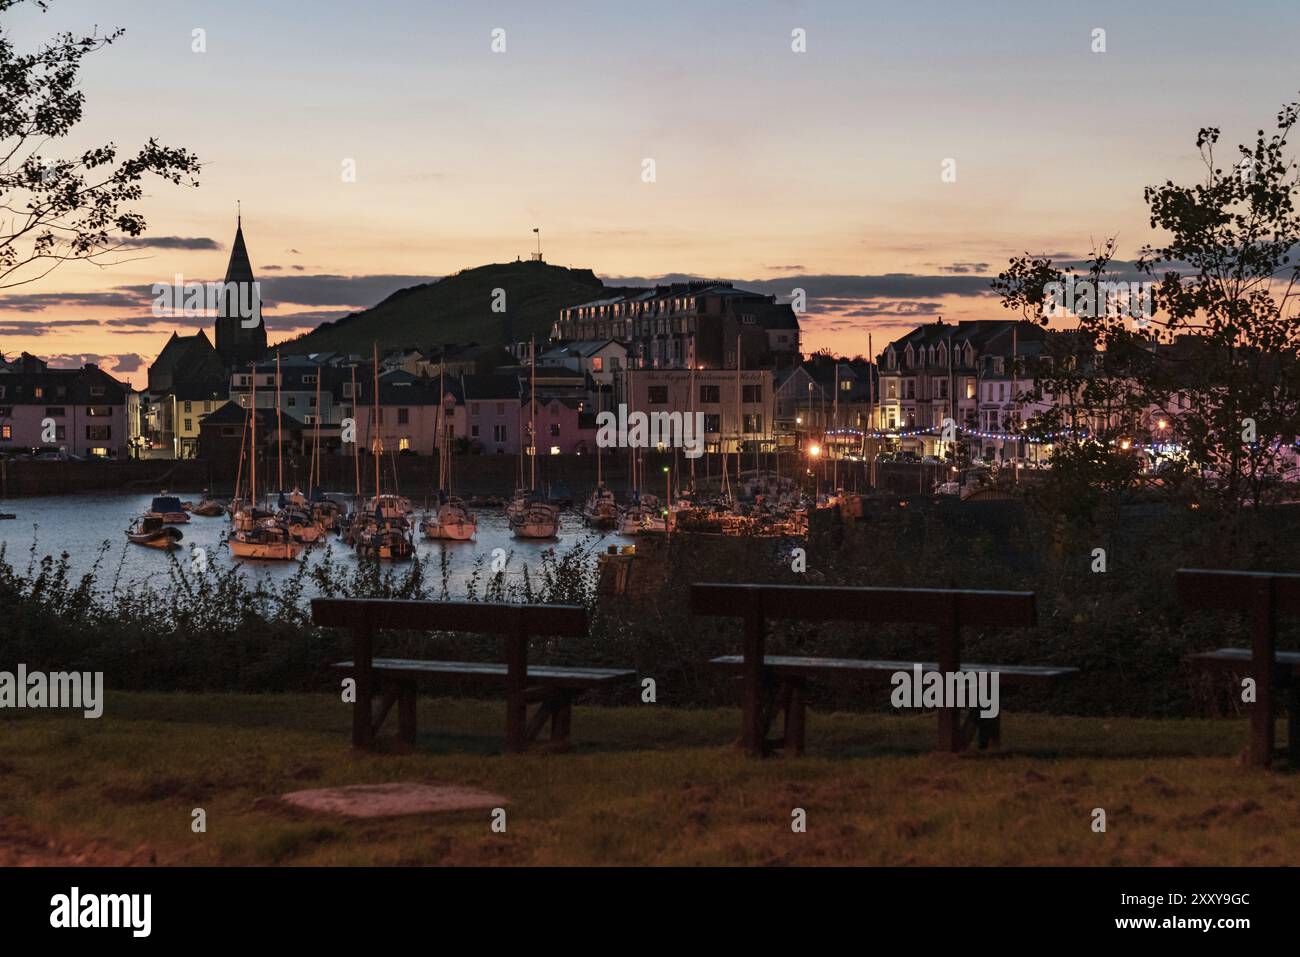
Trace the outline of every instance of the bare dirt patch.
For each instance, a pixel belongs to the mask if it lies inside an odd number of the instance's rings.
[[[307,810],[358,818],[386,817],[474,809],[488,809],[504,806],[509,800],[500,795],[478,789],[454,785],[429,785],[397,782],[385,784],[352,786],[296,791],[281,796],[282,801]]]

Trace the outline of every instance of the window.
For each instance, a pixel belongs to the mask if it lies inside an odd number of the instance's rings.
[[[47,407],[44,414],[48,417],[65,417],[65,407]]]
[[[505,425],[495,425],[493,430],[494,434],[494,441],[498,443],[505,443],[507,440],[507,430]]]
[[[480,429],[479,425],[473,424],[470,428],[470,435],[474,438],[478,438],[480,433],[479,429]]]
[[[55,437],[56,441],[66,441],[66,426],[62,425],[56,425],[56,433]]]
[[[555,423],[554,423],[549,426],[549,433],[551,437],[559,437],[561,433],[560,432],[560,425]]]
[[[592,364],[591,368],[593,372],[602,372],[602,358],[598,356],[592,358]]]
[[[502,402],[497,402],[496,405],[496,413],[498,416],[502,416],[506,414],[506,405]]]
[[[762,385],[742,385],[742,401],[746,403],[757,403],[762,402]]]
[[[720,387],[715,385],[702,385],[700,388],[700,403],[720,403]]]
[[[86,415],[89,417],[112,417],[112,406],[91,406],[86,408]]]
[[[904,382],[904,399],[915,399],[915,380],[909,379]]]
[[[761,434],[763,430],[762,424],[763,418],[761,414],[747,414],[743,415],[743,432],[749,434]]]
[[[470,415],[474,416],[478,416],[480,414],[479,407],[479,403],[469,403],[469,411]]]
[[[303,376],[302,379],[303,384],[310,385],[314,385],[317,380],[317,376],[309,374]]]
[[[411,441],[409,437],[404,437],[399,440],[399,451],[411,449]]]
[[[948,396],[948,382],[946,378],[940,378],[936,380],[937,386],[937,397],[941,399],[946,399]]]
[[[342,396],[345,398],[353,398],[353,384],[350,382],[346,382],[342,384]]]
[[[847,392],[852,390],[853,383],[853,379],[842,379],[840,383],[840,390]]]
[[[668,401],[668,388],[665,386],[650,386],[648,389],[648,403],[654,405],[666,405]]]
[[[12,441],[12,426],[8,425],[0,425],[0,440],[7,441]]]
[[[720,414],[704,414],[704,429],[705,433],[716,434],[720,433]]]
[[[397,424],[401,425],[405,425],[409,424],[409,408],[402,407],[397,409]]]
[[[296,396],[290,395],[286,397],[286,406],[291,408],[296,406]]]
[[[44,397],[44,391],[43,387],[39,386],[34,386],[34,397],[39,399]]]
[[[192,420],[191,418],[185,418],[183,421],[183,431],[188,432],[193,431]]]
[[[192,404],[190,400],[185,400],[183,406],[183,410],[186,414],[192,412]]]

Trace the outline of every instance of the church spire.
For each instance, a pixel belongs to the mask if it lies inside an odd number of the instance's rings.
[[[249,257],[242,232],[242,211],[237,217],[237,231],[232,247],[225,279],[225,283],[236,282],[253,282],[254,278]]]

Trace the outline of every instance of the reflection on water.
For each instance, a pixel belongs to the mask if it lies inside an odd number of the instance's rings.
[[[0,503],[0,512],[16,513],[17,519],[0,521],[0,544],[5,546],[5,559],[21,571],[26,568],[34,541],[37,559],[67,553],[73,575],[86,574],[98,559],[105,585],[120,572],[123,586],[163,573],[170,561],[164,551],[128,544],[124,534],[131,520],[146,511],[155,493],[138,494],[103,494],[16,499]],[[440,552],[445,549],[449,568],[449,589],[453,595],[461,595],[478,557],[483,556],[485,575],[490,569],[494,550],[500,548],[510,556],[506,577],[514,579],[522,577],[525,567],[536,573],[543,551],[554,548],[560,553],[576,542],[587,541],[599,549],[612,544],[633,544],[635,539],[585,528],[577,510],[564,510],[559,537],[548,541],[518,540],[511,535],[502,508],[478,508],[478,533],[474,542],[436,542],[417,537],[417,551],[434,582],[439,579]],[[209,562],[239,565],[244,574],[272,580],[286,579],[297,570],[299,562],[237,562],[220,543],[230,527],[228,517],[191,516],[190,523],[178,526],[185,535],[175,557],[188,561],[191,546],[205,549]],[[336,561],[356,561],[353,552],[331,535],[327,540]],[[319,559],[324,547],[320,545],[306,550],[300,560],[310,563]],[[101,559],[104,542],[110,546]],[[180,496],[196,501],[199,496]]]

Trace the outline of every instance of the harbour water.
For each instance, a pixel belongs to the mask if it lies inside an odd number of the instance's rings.
[[[5,560],[22,572],[33,558],[67,554],[71,574],[78,577],[92,570],[99,561],[99,577],[110,584],[118,575],[123,586],[165,574],[171,561],[164,551],[127,543],[124,533],[131,521],[146,511],[154,495],[109,493],[12,499],[0,502],[0,513],[15,513],[16,519],[0,521],[0,544],[5,547]],[[577,509],[563,510],[560,534],[552,540],[521,540],[511,535],[503,507],[475,508],[478,520],[477,538],[470,542],[435,542],[417,536],[417,553],[435,580],[440,576],[441,554],[445,549],[449,571],[449,593],[462,596],[477,559],[483,557],[483,575],[490,573],[494,554],[506,557],[506,579],[519,581],[527,568],[532,574],[540,570],[543,552],[553,549],[560,554],[578,543],[588,543],[593,554],[609,545],[632,545],[636,539],[586,528]],[[192,548],[205,551],[206,560],[218,566],[237,565],[243,575],[283,580],[297,572],[300,562],[318,562],[327,546],[336,562],[357,563],[353,551],[332,535],[304,551],[299,560],[291,562],[238,561],[221,542],[230,529],[229,517],[191,516],[189,523],[176,526],[184,533],[180,548],[171,553],[180,561],[192,561]],[[197,501],[198,496],[180,496]]]

